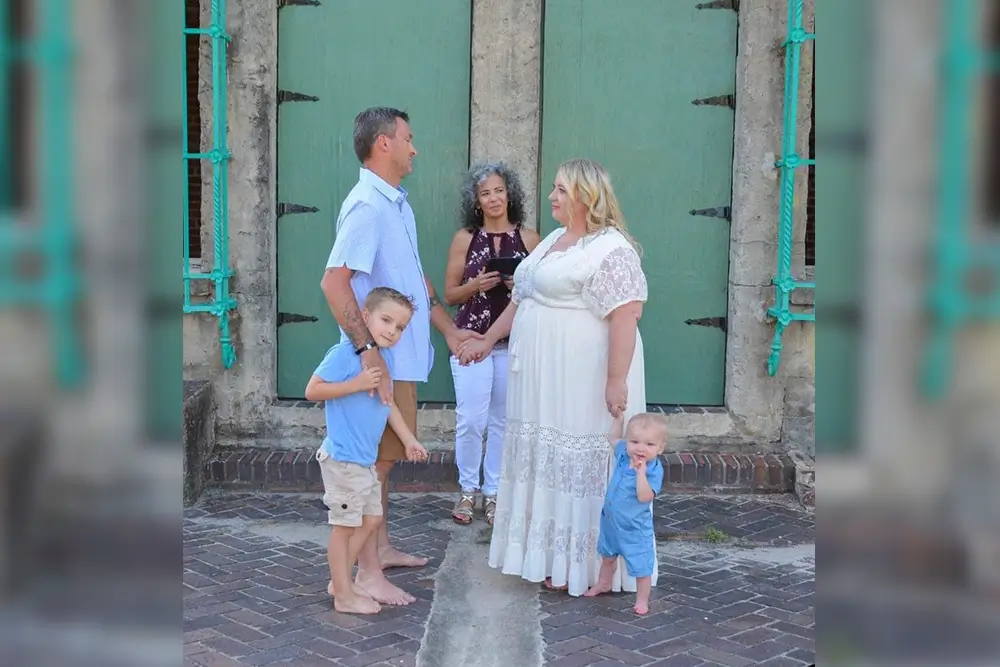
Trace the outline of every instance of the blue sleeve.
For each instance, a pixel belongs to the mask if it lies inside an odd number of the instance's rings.
[[[379,230],[377,210],[370,203],[358,202],[343,217],[338,227],[334,244],[327,262],[326,269],[343,267],[370,275],[378,250]]]
[[[647,480],[654,494],[659,495],[661,491],[664,477],[664,470],[661,462],[657,459],[656,465],[651,467],[647,465]]]
[[[353,350],[348,350],[348,346],[343,344],[339,344],[331,348],[314,372],[314,375],[320,377],[323,381],[333,383],[338,382],[342,382],[353,376],[352,370],[347,356],[346,351],[353,353]]]
[[[627,463],[628,461],[627,448],[626,441],[623,439],[619,440],[615,448],[614,453],[615,459],[620,463],[624,462]]]

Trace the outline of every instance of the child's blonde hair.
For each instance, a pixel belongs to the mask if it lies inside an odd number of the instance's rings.
[[[387,301],[391,301],[406,308],[412,313],[416,309],[411,298],[392,288],[388,287],[376,287],[370,291],[365,300],[364,305],[364,309],[372,312],[379,306]]]
[[[668,437],[668,423],[666,417],[662,414],[644,412],[633,415],[629,420],[626,426],[625,433],[627,434],[630,427],[634,425],[639,426],[650,426],[656,428],[661,433],[661,448],[665,448]]]

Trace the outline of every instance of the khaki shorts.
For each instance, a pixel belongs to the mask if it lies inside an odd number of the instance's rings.
[[[417,425],[417,386],[415,382],[393,381],[393,392],[394,400],[412,434],[416,435]],[[405,447],[391,427],[387,425],[378,447],[378,460],[394,462],[406,459]]]
[[[382,516],[381,487],[374,466],[366,467],[358,464],[333,460],[324,450],[320,449],[317,453],[317,459],[320,467],[324,489],[323,501],[328,508],[328,524],[347,527],[361,527],[363,516]]]

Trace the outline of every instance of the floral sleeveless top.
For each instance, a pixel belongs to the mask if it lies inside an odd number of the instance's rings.
[[[474,278],[483,270],[490,259],[497,257],[525,258],[528,254],[518,227],[508,232],[489,233],[480,228],[474,231],[466,256],[466,263],[463,275],[463,284]],[[477,293],[461,306],[454,320],[457,327],[484,334],[510,303],[511,293],[503,282],[485,293]]]

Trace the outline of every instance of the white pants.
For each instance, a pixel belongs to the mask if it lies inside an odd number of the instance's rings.
[[[452,356],[451,363],[456,395],[456,435],[455,454],[459,475],[459,481],[463,492],[473,492],[481,489],[483,494],[492,496],[497,493],[502,457],[503,440],[506,420],[506,395],[508,356],[506,348],[495,349],[481,362],[463,366]],[[482,447],[484,430],[487,434],[485,458]],[[480,488],[480,470],[481,466],[483,470],[483,483]]]

